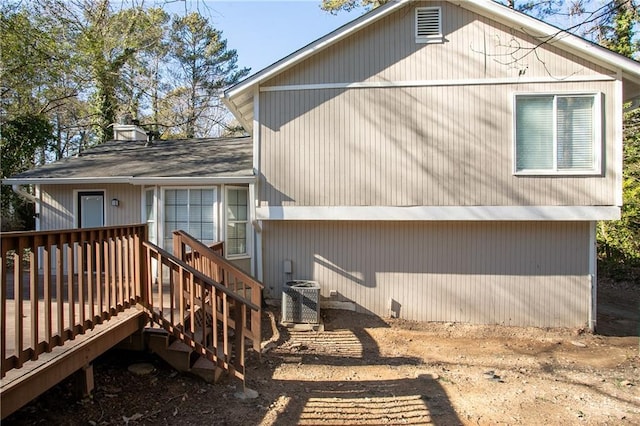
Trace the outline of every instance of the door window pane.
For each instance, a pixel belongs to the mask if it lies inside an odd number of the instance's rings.
[[[100,227],[104,226],[104,194],[101,190],[96,192],[78,192],[78,198],[79,214],[78,227],[85,228]]]

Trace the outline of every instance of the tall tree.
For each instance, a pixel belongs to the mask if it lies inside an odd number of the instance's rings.
[[[150,8],[146,10],[147,31],[154,33],[149,37],[155,41],[138,52],[133,60],[124,66],[122,74],[123,82],[121,89],[118,93],[118,100],[124,113],[128,114],[134,119],[151,123],[149,130],[157,130],[159,102],[166,94],[169,87],[167,81],[168,73],[167,56],[171,47],[168,39],[170,15],[160,8]]]
[[[175,63],[175,71],[172,76],[174,84],[171,92],[164,101],[165,109],[164,120],[172,121],[178,128],[174,135],[188,138],[209,135],[213,128],[222,124],[226,113],[218,98],[222,89],[237,82],[250,72],[247,68],[238,69],[236,50],[228,49],[226,40],[222,38],[222,33],[211,26],[206,18],[197,13],[190,13],[183,17],[177,16],[173,17],[170,39],[171,48],[169,56]]]
[[[610,13],[608,13],[602,21],[598,22],[596,29],[598,36],[598,43],[622,55],[632,58],[636,56],[640,50],[640,40],[635,38],[635,27],[640,24],[640,14],[638,3],[630,0],[616,0],[609,4]]]
[[[116,94],[123,86],[122,70],[136,59],[136,55],[160,42],[157,31],[151,30],[156,22],[145,8],[137,6],[115,10],[111,6],[110,0],[91,1],[87,0],[39,0],[37,11],[65,29],[64,36],[68,42],[74,44],[74,54],[80,70],[84,70],[90,78],[85,89],[89,96],[93,108],[92,123],[99,143],[112,138],[113,134],[111,126],[116,120],[120,107]]]

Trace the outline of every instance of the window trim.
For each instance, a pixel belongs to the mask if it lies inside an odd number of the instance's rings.
[[[229,254],[227,249],[225,248],[225,257],[231,260],[236,259],[243,259],[251,257],[250,237],[251,233],[250,224],[250,199],[249,188],[246,186],[224,185],[224,197],[223,205],[224,213],[224,235],[225,247],[228,237],[228,223],[245,223],[246,230],[245,233],[245,253]],[[234,221],[229,220],[228,211],[228,190],[245,190],[247,199],[247,219],[243,221],[233,220]]]
[[[416,7],[414,14],[414,25],[415,29],[414,33],[415,37],[415,42],[424,44],[433,43],[440,43],[444,42],[444,38],[442,20],[442,8],[439,6],[431,6],[427,7]],[[438,34],[428,35],[418,35],[418,17],[420,12],[426,10],[433,11],[437,11],[438,17]]]
[[[159,186],[142,186],[141,190],[141,222],[147,225],[149,234],[147,236],[150,242],[159,246],[158,242],[159,222],[158,218],[159,210]],[[151,234],[149,230],[150,223],[147,217],[146,204],[146,197],[148,192],[153,192],[153,198],[152,209],[154,217],[154,221],[152,222],[155,233],[155,241],[151,238]]]
[[[603,129],[603,120],[604,96],[602,92],[580,91],[569,91],[565,92],[514,92],[512,98],[512,173],[516,176],[595,176],[602,175],[603,144],[604,140]],[[556,97],[593,97],[593,149],[594,157],[592,170],[558,170],[557,163],[557,120],[554,120],[553,125],[554,140],[553,143],[554,161],[553,159],[554,169],[534,169],[518,170],[517,165],[517,98],[527,96],[554,97],[554,106]]]

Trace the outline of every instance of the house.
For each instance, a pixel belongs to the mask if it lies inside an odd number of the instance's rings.
[[[80,156],[65,159],[30,170],[3,181],[20,191],[20,185],[35,185],[36,230],[45,230],[123,225],[135,223],[148,223],[148,240],[172,251],[172,230],[182,229],[207,244],[217,241],[226,241],[226,257],[249,273],[252,268],[253,241],[248,222],[249,188],[255,180],[252,165],[252,140],[247,137],[149,141],[143,129],[134,125],[114,124],[114,140],[87,150]]]
[[[285,282],[291,279],[317,280],[325,305],[414,320],[541,326],[596,326],[596,221],[618,219],[622,202],[622,102],[640,97],[640,64],[488,0],[465,1],[395,1],[366,14],[224,91],[223,101],[248,132],[250,138],[200,141],[188,144],[157,141],[150,149],[141,142],[113,142],[75,159],[26,172],[4,182],[17,185],[38,184],[39,227],[83,226],[82,211],[104,205],[106,224],[144,220],[151,224],[151,236],[161,243],[174,227],[185,227],[198,238],[225,240],[233,248],[226,256],[237,257],[265,286],[265,297],[279,300]],[[204,194],[213,206],[213,220],[190,195]],[[195,234],[181,215],[195,213]]]

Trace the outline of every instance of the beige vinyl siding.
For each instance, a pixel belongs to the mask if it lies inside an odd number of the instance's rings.
[[[42,200],[40,214],[40,229],[44,230],[76,228],[77,224],[75,220],[77,206],[76,191],[105,190],[105,226],[134,224],[141,223],[141,187],[124,184],[86,184],[82,185],[41,185],[40,189]],[[119,207],[111,206],[111,201],[114,197],[119,200]]]
[[[549,43],[536,47],[540,40],[452,4],[441,2],[415,2],[372,24],[262,84],[259,102],[260,179],[259,198],[261,206],[327,206],[338,205],[427,206],[616,205],[616,124],[613,120],[617,103],[616,81],[598,81],[616,73],[558,49]],[[514,94],[526,92],[555,93],[603,93],[603,122],[604,167],[600,176],[513,176],[513,104]],[[423,44],[414,42],[414,8],[429,5],[441,6],[445,43]],[[451,85],[414,87],[304,88],[308,84],[343,83],[445,82],[458,80]],[[514,84],[504,78],[538,78],[549,81]],[[496,79],[496,83],[484,85],[476,81]],[[583,78],[588,81],[564,81],[565,78]]]
[[[317,83],[336,83],[370,81],[436,80],[517,77],[524,70],[523,77],[550,77],[560,79],[564,77],[614,73],[554,47],[552,42],[544,44],[533,51],[532,49],[540,44],[541,40],[474,13],[456,5],[443,2],[411,2],[403,8],[315,55],[266,82],[263,86],[295,85]],[[421,6],[441,6],[444,43],[425,44],[415,43],[414,9]]]
[[[260,156],[261,166],[260,199],[262,205],[279,206],[383,205],[390,206],[430,205],[434,206],[517,205],[615,205],[615,127],[610,120],[603,120],[605,146],[603,176],[557,176],[551,177],[515,176],[513,172],[513,93],[534,92],[604,93],[603,116],[615,117],[614,82],[556,82],[556,83],[387,88],[334,89],[264,92],[260,94]]]
[[[355,302],[357,310],[388,317],[391,299],[398,305],[400,318],[422,321],[446,321],[527,326],[584,326],[588,321],[590,297],[589,260],[589,223],[496,222],[492,223],[454,222],[428,223],[422,222],[278,222],[264,222],[264,280],[268,297],[280,299],[283,283],[289,279],[310,279],[320,282],[322,298],[328,298],[331,290],[338,291],[338,300]],[[290,277],[283,273],[284,260],[292,260],[293,273]]]

